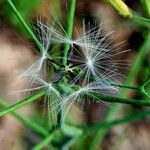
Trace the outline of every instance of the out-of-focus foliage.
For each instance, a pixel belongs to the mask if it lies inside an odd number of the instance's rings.
[[[150,1],[148,0],[142,0],[142,5],[143,3],[144,10],[146,10],[148,16],[150,16]]]

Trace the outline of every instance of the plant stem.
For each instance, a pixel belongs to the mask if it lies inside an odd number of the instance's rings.
[[[77,125],[76,128],[84,129],[82,130],[86,132],[85,133],[87,137],[96,131],[100,128],[103,129],[107,129],[107,130],[115,126],[116,127],[118,125],[120,125],[131,122],[138,121],[145,118],[146,116],[147,118],[150,114],[150,110],[147,110],[143,111],[138,111],[127,115],[123,117],[118,118],[114,120],[105,121],[101,121],[94,124],[88,125],[89,126],[85,125]]]
[[[88,129],[89,130],[91,130],[96,131],[97,129],[101,127],[102,128],[110,128],[114,126],[123,124],[136,121],[143,119],[145,117],[150,115],[150,110],[145,110],[147,111],[139,111],[132,114],[128,115],[125,116],[114,120],[108,121],[99,122],[93,125],[90,125]],[[89,132],[91,131],[87,131]]]
[[[134,13],[133,14],[131,18],[134,22],[139,24],[140,25],[144,26],[148,28],[150,28],[150,19],[142,17]]]
[[[76,0],[69,0],[69,6],[67,18],[66,27],[66,32],[69,39],[73,38],[72,37],[73,30],[74,20],[75,8],[76,4]],[[63,63],[66,67],[67,64],[67,61],[68,53],[70,46],[70,44],[64,44],[64,49],[63,54],[64,52],[63,59]]]
[[[144,7],[146,12],[147,12],[148,16],[150,16],[150,1],[146,0],[142,0],[142,3]]]
[[[34,147],[33,146],[32,150],[41,150],[42,149],[50,143],[53,139],[55,135],[54,133],[56,132],[52,133],[52,134],[48,136]]]
[[[0,117],[4,116],[4,115],[13,111],[19,108],[32,102],[45,95],[46,93],[46,91],[42,90],[44,91],[41,91],[37,93],[22,100],[17,103],[14,104],[8,107],[1,111],[0,112]]]
[[[16,8],[11,0],[6,0],[8,4],[16,16],[23,26],[29,35],[32,39],[33,41],[40,50],[44,48],[43,47],[42,45],[36,37],[32,31],[29,26],[21,15]]]
[[[101,101],[100,100],[102,101],[114,103],[129,104],[135,105],[138,106],[150,106],[150,101],[144,100],[136,100],[128,98],[123,98],[112,96],[105,96],[97,94],[98,95],[94,94],[96,95],[87,95],[92,98],[97,99],[97,101]]]
[[[134,85],[130,86],[132,85],[127,85],[121,84],[111,83],[112,86],[116,86],[122,88],[136,90],[140,90],[141,88],[141,86],[132,86]]]
[[[68,39],[71,39],[72,37],[74,22],[75,9],[76,5],[76,0],[69,0],[69,7],[67,16],[66,25],[66,34]],[[70,44],[66,44],[68,43],[64,44],[64,46],[63,57],[62,62],[64,66],[67,66],[67,62],[68,58],[67,60],[68,55],[69,47],[70,49]],[[61,117],[62,113],[63,112],[59,112],[57,118],[58,126],[61,126],[62,116]]]
[[[23,124],[31,129],[35,132],[41,135],[42,136],[48,136],[48,132],[42,127],[32,121],[27,118],[26,118],[15,112],[11,112],[12,115],[17,119],[23,123]],[[0,100],[0,107],[5,108],[7,107],[7,105],[4,101]]]
[[[148,33],[148,35],[146,39],[141,47],[139,51],[139,53],[136,58],[132,66],[127,79],[125,83],[126,85],[131,84],[132,84],[132,83],[137,75],[140,69],[139,65],[140,66],[142,66],[142,64],[149,51],[150,44],[149,40],[150,42],[150,33]],[[101,143],[103,140],[103,139],[108,131],[108,129],[102,129],[100,128],[91,144],[90,147],[91,150],[95,150],[99,149],[99,147]],[[108,121],[116,116],[116,113],[121,109],[121,105],[115,104],[113,104],[111,109],[110,109],[106,118],[106,121]],[[120,93],[120,97],[127,97],[128,92],[126,91],[128,90],[122,90],[121,95]]]

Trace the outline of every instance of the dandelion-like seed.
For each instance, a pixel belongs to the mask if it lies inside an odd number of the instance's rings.
[[[109,95],[114,95],[118,92],[118,88],[111,83],[118,83],[118,78],[123,76],[119,73],[117,65],[119,61],[115,64],[114,57],[120,53],[115,52],[116,46],[112,47],[112,42],[108,38],[112,33],[107,33],[103,32],[101,26],[99,27],[90,28],[86,30],[84,22],[83,23],[83,33],[78,38],[71,40],[67,35],[61,24],[57,23],[59,29],[55,29],[55,21],[52,25],[48,24],[45,24],[38,20],[37,26],[39,27],[39,38],[44,48],[40,50],[40,59],[27,70],[22,76],[23,78],[27,76],[32,83],[38,85],[34,88],[28,89],[27,87],[26,91],[31,90],[35,90],[43,88],[47,90],[47,94],[46,98],[48,108],[49,122],[53,121],[53,124],[57,125],[57,118],[59,113],[63,113],[61,121],[64,121],[67,115],[69,109],[75,101],[77,103],[84,102],[85,98],[85,94],[90,99],[94,98],[94,94]],[[65,44],[70,44],[71,50],[71,57],[68,57],[68,62],[69,64],[62,69],[55,71],[54,76],[50,75],[53,80],[49,83],[44,80],[41,72],[42,68],[46,72],[44,65],[47,60],[50,56],[49,51],[51,44],[56,44],[60,45]],[[53,83],[55,83],[57,88],[53,87]],[[61,56],[58,57],[63,59]],[[63,85],[63,87],[60,86]]]
[[[48,123],[51,129],[52,128],[55,126],[57,126],[57,117],[59,112],[60,112],[62,105],[62,97],[58,90],[55,88],[52,82],[48,82],[46,81],[34,74],[30,74],[29,76],[28,74],[28,78],[33,81],[36,86],[36,87],[29,88],[19,91],[22,92],[31,92],[43,89],[44,90],[46,90],[46,94],[44,100],[44,105],[47,106],[48,114]]]
[[[119,72],[117,67],[115,63],[113,63],[114,56],[116,55],[115,51],[113,47],[111,47],[112,42],[109,42],[108,37],[112,34],[103,34],[101,27],[99,29],[98,27],[90,28],[86,31],[84,22],[83,24],[83,35],[78,38],[80,39],[76,39],[74,43],[79,47],[75,49],[75,54],[73,58],[69,59],[71,61],[76,64],[76,65],[79,69],[79,71],[78,75],[73,78],[72,83],[76,84],[75,83],[78,81],[82,79],[82,84],[84,85],[89,84],[89,83],[94,81],[98,81],[99,85],[99,86],[108,88],[107,90],[111,93],[116,93],[117,89],[117,87],[113,87],[110,83],[114,82],[118,83],[117,78],[122,76]],[[110,91],[114,89],[114,92]]]
[[[89,58],[88,57],[86,64],[89,68],[92,68],[93,64],[93,61]]]
[[[37,23],[37,25],[38,29],[37,27],[38,38],[41,43],[42,47],[40,50],[39,55],[39,59],[33,64],[22,74],[17,77],[17,79],[22,80],[27,80],[27,90],[30,86],[30,89],[34,84],[35,83],[34,78],[31,79],[30,77],[32,76],[46,78],[47,74],[48,64],[49,63],[48,58],[49,55],[48,52],[52,43],[51,41],[52,35],[52,31],[51,33],[49,29],[48,31],[46,27],[45,29],[45,25],[40,21],[42,20],[38,20]]]
[[[79,88],[71,92],[69,90],[68,93],[67,92],[66,96],[64,96],[62,100],[63,100],[62,105],[61,103],[62,107],[62,108],[66,108],[67,109],[63,110],[63,114],[62,117],[63,115],[62,121],[66,120],[67,114],[72,105],[77,104],[79,104],[79,106],[84,106],[85,101],[89,100],[90,99],[95,99],[95,94],[102,95],[110,95],[114,94],[114,90],[115,92],[119,91],[114,87],[109,85],[106,85],[102,84],[100,80],[98,81],[99,80],[95,81],[85,84],[87,85],[82,85],[78,87]],[[98,101],[103,103],[105,103],[101,100]],[[67,107],[64,106],[68,105],[67,106]]]

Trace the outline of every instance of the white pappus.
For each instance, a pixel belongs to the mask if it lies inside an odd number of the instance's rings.
[[[118,79],[123,76],[118,70],[119,66],[117,65],[124,65],[124,61],[120,60],[114,60],[114,56],[127,51],[119,52],[115,51],[116,46],[112,46],[112,41],[107,39],[112,33],[107,34],[102,31],[102,27],[95,27],[86,29],[84,21],[83,24],[82,34],[78,38],[74,39],[69,39],[62,25],[58,23],[58,29],[54,28],[55,22],[52,25],[48,24],[43,24],[40,20],[36,23],[40,30],[38,30],[39,34],[39,38],[42,45],[43,45],[43,49],[40,50],[40,59],[29,68],[26,72],[19,76],[19,80],[20,79],[28,78],[30,82],[31,80],[32,85],[36,83],[36,88],[26,89],[23,91],[31,91],[43,88],[47,88],[47,96],[49,115],[54,122],[57,122],[56,116],[61,110],[64,114],[62,120],[64,120],[70,106],[75,102],[79,102],[84,99],[83,95],[94,95],[95,93],[105,95],[115,95],[118,91],[118,87],[113,85],[112,83],[119,83]],[[71,88],[74,85],[79,87],[69,91],[63,93],[60,89],[53,86],[53,80],[50,84],[43,80],[43,76],[41,70],[45,71],[44,64],[45,61],[49,56],[48,52],[51,44],[59,44],[61,45],[66,44],[70,44],[71,48],[73,51],[73,56],[68,58],[69,64],[65,68],[73,73],[73,77],[70,77],[69,82]],[[68,106],[66,110],[64,110],[66,103]],[[77,69],[78,73],[74,72],[74,69]],[[59,84],[58,80],[55,84]],[[55,72],[56,74],[59,72]],[[67,76],[64,77],[67,78]]]

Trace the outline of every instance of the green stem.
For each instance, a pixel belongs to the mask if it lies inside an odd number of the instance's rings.
[[[93,125],[90,125],[88,129],[88,131],[89,132],[90,132],[89,130],[91,130],[95,131],[100,128],[110,128],[114,126],[123,124],[136,121],[140,120],[150,115],[150,110],[145,110],[147,111],[139,111],[132,114],[128,115],[125,116],[114,120],[108,121],[99,122]]]
[[[17,17],[18,19],[21,23],[29,35],[40,50],[44,49],[43,48],[42,44],[41,44],[32,31],[29,26],[18,11],[11,0],[6,0],[8,4],[14,13]]]
[[[122,88],[136,90],[140,90],[141,88],[141,86],[134,86],[121,84],[111,83],[112,86],[116,86]]]
[[[129,104],[135,105],[138,106],[150,106],[150,101],[144,100],[136,100],[128,98],[123,98],[112,96],[105,96],[97,94],[96,96],[96,94],[92,95],[87,94],[89,95],[88,96],[95,99],[96,101],[96,98],[98,102],[99,101],[101,100],[102,101],[114,103]]]
[[[42,136],[48,136],[48,132],[42,127],[32,121],[27,118],[26,118],[19,114],[15,112],[11,112],[11,113],[14,117],[20,121],[26,126],[33,130],[35,132],[41,135]],[[4,101],[0,100],[0,107],[5,108],[7,107],[7,105]]]
[[[37,93],[22,100],[17,103],[14,104],[8,107],[1,111],[0,112],[0,117],[4,116],[4,115],[13,111],[17,109],[30,103],[45,95],[46,93],[46,91],[42,90],[44,91],[41,91]]]
[[[150,78],[148,78],[142,86],[141,88],[141,92],[146,96],[149,98],[150,98],[150,95],[146,92],[145,87],[150,81]]]
[[[48,131],[46,130],[41,126],[30,120],[26,118],[22,117],[22,115],[17,114],[19,113],[12,112],[12,116],[13,115],[19,120],[27,127],[31,129],[33,129],[31,130],[41,135],[41,136],[45,136],[44,137],[49,135]]]
[[[140,66],[142,66],[142,64],[149,51],[150,44],[149,40],[150,42],[150,33],[148,33],[148,35],[141,48],[140,49],[139,53],[136,58],[132,66],[127,79],[125,83],[126,85],[131,84],[132,84],[132,83],[137,75],[140,69],[139,65]],[[95,150],[99,149],[99,147],[101,143],[103,140],[103,139],[108,131],[108,129],[102,129],[100,128],[91,144],[90,147],[91,150]],[[113,104],[111,109],[110,109],[106,118],[106,121],[108,121],[116,116],[116,113],[121,109],[121,105],[115,104]],[[120,95],[120,97],[127,97],[128,93],[127,90],[123,90]]]
[[[140,24],[138,25],[144,26],[148,28],[150,28],[150,19],[142,17],[134,13],[133,14],[131,18],[134,22]]]
[[[146,0],[141,0],[145,10],[147,13],[149,17],[150,15],[150,1]]]
[[[54,133],[56,132],[52,133],[52,134],[48,136],[34,147],[33,146],[32,150],[41,150],[50,143],[53,139],[55,135]]]
[[[112,119],[108,121],[104,120],[106,121],[101,121],[94,124],[88,125],[78,125],[76,126],[74,125],[76,128],[79,128],[83,130],[84,131],[86,132],[84,133],[86,136],[87,137],[92,134],[96,132],[99,128],[104,129],[109,129],[115,126],[116,127],[118,125],[120,125],[133,122],[138,121],[145,118],[146,116],[147,118],[150,114],[150,110],[146,110],[144,111],[137,111],[133,113],[127,115],[116,119],[114,120],[113,121]],[[74,124],[70,124],[72,127],[73,125]]]
[[[76,0],[69,0],[69,8],[67,17],[66,28],[66,32],[69,39],[73,38],[72,37],[73,30],[74,20],[75,8],[76,4]],[[67,59],[68,53],[70,46],[70,44],[65,44],[64,47],[63,63],[66,67],[67,64]]]

